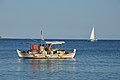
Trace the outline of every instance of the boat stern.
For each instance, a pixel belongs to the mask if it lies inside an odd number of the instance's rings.
[[[74,48],[72,57],[73,59],[75,55],[77,50],[75,49]]]

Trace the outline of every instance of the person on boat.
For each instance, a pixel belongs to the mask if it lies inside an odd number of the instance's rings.
[[[32,51],[31,49],[32,53],[33,54],[38,54],[38,44],[33,44],[32,47]]]
[[[45,51],[44,44],[40,44],[40,53],[43,53]]]
[[[51,44],[48,44],[46,48],[45,49],[49,55],[50,54],[52,53],[52,48]]]

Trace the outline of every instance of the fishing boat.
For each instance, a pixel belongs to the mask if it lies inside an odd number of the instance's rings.
[[[21,51],[17,49],[18,56],[21,58],[28,58],[32,59],[30,58],[35,59],[70,59],[74,58],[76,53],[76,49],[74,49],[74,50],[70,52],[66,52],[65,50],[57,49],[58,48],[50,50],[48,49],[43,48],[43,45],[40,46],[40,49],[38,49],[38,44],[35,44],[31,47],[33,48],[29,50],[25,52],[26,51]],[[50,46],[53,45],[63,44],[66,42],[54,41],[52,42],[46,42],[46,44]]]
[[[93,26],[92,31],[90,37],[90,41],[93,42],[97,40],[96,38],[95,40],[95,30]]]
[[[30,58],[35,59],[70,59],[74,58],[76,53],[76,49],[73,49],[73,51],[69,51],[69,52],[64,50],[64,49],[53,48],[52,46],[55,45],[61,45],[66,43],[63,41],[45,41],[42,34],[42,30],[41,32],[41,36],[42,40],[40,44],[34,44],[32,45],[32,49],[26,51],[22,51],[17,49],[16,51],[17,51],[19,57],[22,58],[28,58],[32,59]]]

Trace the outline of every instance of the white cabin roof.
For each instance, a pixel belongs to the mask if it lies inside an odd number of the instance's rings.
[[[62,41],[46,41],[46,44],[64,44],[66,42]]]

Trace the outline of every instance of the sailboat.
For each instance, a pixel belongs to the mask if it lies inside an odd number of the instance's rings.
[[[90,41],[93,42],[98,39],[95,39],[95,30],[93,26],[92,31],[90,37]]]

